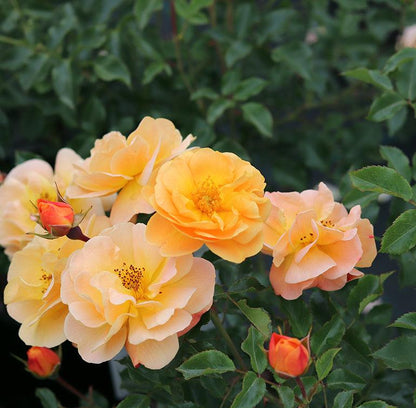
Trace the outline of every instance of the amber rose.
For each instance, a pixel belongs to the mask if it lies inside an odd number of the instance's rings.
[[[354,206],[349,213],[341,203],[334,202],[332,193],[324,183],[320,183],[318,190],[306,190],[300,193],[294,192],[284,193],[278,192],[266,193],[272,204],[272,209],[264,228],[264,252],[273,256],[273,262],[270,272],[270,280],[276,294],[282,296],[286,299],[297,299],[306,288],[316,287],[329,291],[341,289],[349,280],[361,277],[363,274],[355,267],[370,267],[377,254],[373,232],[373,228],[368,219],[361,219],[361,206]]]
[[[185,150],[194,139],[190,134],[184,141],[181,135],[172,122],[166,119],[145,117],[138,126],[127,138],[119,132],[114,131],[107,134],[102,139],[97,139],[89,157],[83,162],[78,164],[73,183],[68,190],[69,197],[73,198],[88,197],[101,197],[119,192],[111,211],[111,218],[113,223],[128,221],[137,213],[152,213],[154,210],[144,198],[142,192],[143,187],[147,185],[152,178],[153,173],[165,162]]]
[[[73,253],[62,276],[61,294],[63,302],[68,305],[69,313],[65,322],[65,333],[67,338],[76,345],[81,356],[86,362],[99,363],[112,359],[125,347],[134,365],[142,364],[150,369],[159,369],[168,364],[175,356],[179,347],[178,336],[183,334],[197,323],[201,315],[211,307],[215,282],[215,269],[211,263],[201,258],[195,258],[190,255],[173,258],[167,258],[161,255],[158,247],[146,241],[144,224],[120,223],[113,227],[105,230],[99,235],[90,239],[83,248]]]
[[[36,376],[44,378],[52,376],[56,371],[57,368],[60,364],[60,358],[58,354],[52,350],[48,348],[44,347],[37,347],[35,346],[30,348],[27,352],[27,369]]]
[[[273,333],[269,344],[268,359],[271,366],[279,375],[286,377],[297,377],[305,373],[309,365],[310,355],[309,351],[308,338],[301,340],[294,338]]]
[[[148,239],[162,247],[162,253],[169,256],[180,255],[195,251],[205,244],[212,252],[229,261],[240,263],[246,258],[256,254],[261,250],[263,241],[263,224],[270,210],[269,200],[264,197],[265,182],[261,173],[248,162],[241,159],[233,153],[223,153],[207,148],[196,148],[188,151],[163,165],[159,170],[153,192],[149,199],[157,212],[149,219],[147,235]]]

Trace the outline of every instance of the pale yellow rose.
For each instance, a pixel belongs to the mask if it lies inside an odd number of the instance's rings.
[[[162,253],[169,257],[197,251],[204,243],[214,253],[227,260],[237,263],[260,252],[263,242],[263,224],[270,210],[270,202],[264,195],[265,181],[260,172],[248,162],[231,153],[223,153],[207,148],[191,149],[163,165],[158,173],[154,189],[150,194],[149,199],[156,211],[148,223],[147,237],[151,241],[161,246]]]
[[[296,192],[283,193],[279,192],[266,193],[272,204],[272,210],[264,226],[264,252],[273,256],[273,262],[270,272],[270,280],[276,294],[280,295],[286,299],[294,299],[300,296],[305,289],[316,287],[329,291],[340,289],[351,279],[359,278],[364,274],[355,267],[370,267],[377,253],[374,236],[373,227],[368,219],[361,219],[361,206],[354,206],[349,213],[342,204],[334,201],[333,194],[324,183],[320,183],[318,190],[306,190],[300,193]]]
[[[4,249],[10,260],[15,252],[21,249],[33,239],[33,235],[28,234],[35,231],[36,221],[32,215],[37,213],[37,199],[44,199],[50,201],[58,201],[57,187],[62,196],[67,200],[66,190],[72,179],[74,173],[73,164],[82,161],[81,157],[71,149],[65,148],[59,150],[56,156],[54,171],[47,161],[36,159],[29,160],[13,168],[0,186],[0,244]],[[90,209],[93,214],[104,215],[109,204],[98,198],[94,199],[67,199],[75,212],[85,212]]]
[[[181,135],[170,120],[159,118],[145,117],[138,126],[127,138],[118,132],[110,132],[101,139],[97,139],[89,157],[82,163],[77,165],[77,171],[74,178],[74,183],[68,190],[69,196],[73,198],[80,197],[100,197],[119,192],[111,211],[111,218],[113,223],[128,221],[135,215],[139,213],[153,213],[153,209],[143,196],[142,190],[153,178],[154,172],[164,163],[185,150],[194,139],[190,134],[184,141]]]
[[[61,279],[61,273],[65,266],[68,257],[71,253],[84,245],[83,241],[69,239],[65,236],[51,240],[35,236],[31,242],[13,256],[8,273],[8,281],[4,293],[4,302],[7,306],[7,311],[10,316],[21,324],[19,331],[19,337],[28,345],[47,347],[54,347],[66,340],[64,333],[64,321],[68,311],[67,305],[63,304],[60,297]],[[91,237],[111,225],[108,217],[91,214],[80,224]]]
[[[5,248],[5,253],[11,258],[15,252],[23,248],[26,244],[32,240],[33,236],[26,234],[34,231],[36,223],[30,216],[36,211],[36,204],[38,199],[42,198],[53,201],[57,200],[56,188],[53,182],[53,169],[47,162],[37,159],[31,159],[15,167],[9,172],[0,188],[0,245]]]
[[[146,226],[142,224],[120,223],[89,240],[84,247],[72,254],[62,275],[62,301],[68,305],[69,313],[65,322],[65,333],[67,338],[76,345],[81,356],[86,362],[99,363],[112,359],[125,347],[134,365],[141,364],[152,369],[162,368],[172,360],[178,351],[178,337],[196,324],[200,316],[210,308],[212,303],[215,283],[215,269],[209,261],[189,255],[175,258],[166,258],[161,255],[158,247],[149,243],[145,237]]]

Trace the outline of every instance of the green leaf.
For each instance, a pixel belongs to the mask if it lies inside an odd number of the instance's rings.
[[[216,350],[207,350],[194,355],[187,360],[176,369],[181,372],[186,380],[203,375],[220,374],[235,370],[235,366],[231,359],[228,356],[221,352]]]
[[[154,12],[162,9],[163,4],[163,0],[136,0],[134,8],[134,13],[138,22],[140,30],[143,30],[147,25],[151,17]]]
[[[30,59],[23,70],[21,72],[18,77],[18,79],[22,87],[26,91],[28,91],[38,79],[41,72],[47,64],[49,60],[48,54],[37,54],[30,58]]]
[[[294,392],[291,387],[286,386],[282,385],[278,387],[277,386],[273,386],[276,390],[283,405],[283,408],[294,408],[295,404],[295,396]]]
[[[332,389],[341,389],[346,391],[351,390],[361,390],[365,388],[367,384],[367,381],[359,375],[347,370],[343,369],[337,369],[332,371],[327,378],[327,386]]]
[[[235,102],[229,99],[226,99],[220,98],[216,100],[208,107],[207,112],[206,121],[207,119],[208,124],[213,125],[218,119],[227,109],[232,108],[235,104]]]
[[[343,391],[339,393],[338,393],[334,399],[333,407],[331,408],[352,408],[354,391]]]
[[[410,312],[404,314],[398,318],[396,319],[394,323],[389,326],[393,327],[396,327],[408,329],[412,330],[416,330],[416,312]]]
[[[357,408],[395,408],[394,406],[390,405],[383,401],[378,400],[376,401],[371,401],[365,402],[365,403],[358,406]]]
[[[334,348],[328,350],[324,353],[318,359],[316,362],[315,366],[318,378],[319,381],[323,380],[329,373],[332,369],[333,365],[333,361],[336,355],[341,349],[342,348]]]
[[[271,56],[274,62],[281,62],[289,67],[290,70],[299,75],[306,80],[310,80],[311,76],[310,67],[311,67],[310,60],[312,53],[311,48],[305,43],[296,42],[294,43],[286,44],[279,47],[273,50]]]
[[[59,408],[59,404],[54,394],[50,389],[46,388],[37,388],[35,394],[40,400],[41,403],[43,408]]]
[[[282,309],[289,320],[290,326],[293,332],[294,336],[299,337],[305,337],[308,333],[311,327],[312,323],[312,315],[310,307],[306,303],[304,299],[300,298],[293,300],[289,301],[279,297],[278,301],[280,309]]]
[[[385,253],[394,254],[402,254],[413,248],[416,244],[416,210],[412,209],[404,212],[394,220],[391,226],[388,227],[383,236],[380,251]]]
[[[62,60],[58,65],[53,68],[52,73],[53,88],[60,101],[65,105],[71,109],[75,109],[73,86],[73,82],[71,66],[69,60]]]
[[[371,84],[386,91],[392,91],[393,87],[391,82],[389,78],[385,75],[383,75],[380,71],[374,70],[370,70],[366,68],[358,68],[353,70],[343,72],[343,75],[360,80],[366,83]]]
[[[244,58],[250,53],[252,49],[251,45],[238,40],[233,42],[227,50],[225,54],[225,62],[228,68],[232,67],[236,62]]]
[[[259,331],[267,338],[269,338],[271,334],[271,320],[269,315],[264,309],[260,308],[253,308],[247,305],[247,299],[243,299],[239,301],[238,300],[237,305],[242,312]]]
[[[389,367],[396,370],[401,370],[410,369],[416,372],[416,355],[415,351],[416,347],[416,336],[402,336],[391,341],[373,354],[374,358],[380,359]]]
[[[399,111],[395,113],[395,115],[388,119],[387,124],[388,128],[389,136],[392,136],[396,134],[403,126],[406,122],[408,111],[407,106],[403,106]],[[412,107],[414,108],[413,104]]]
[[[148,396],[144,395],[129,395],[122,401],[118,404],[116,408],[149,408],[150,406],[150,400]]]
[[[272,115],[266,106],[262,104],[255,102],[250,102],[242,105],[241,108],[243,112],[243,119],[255,126],[259,132],[263,135],[268,137],[272,137],[273,119]]]
[[[99,57],[95,60],[94,65],[94,70],[97,76],[104,81],[111,81],[116,80],[120,81],[124,83],[128,86],[131,86],[131,80],[129,71],[123,61],[114,55],[109,54],[109,55]]]
[[[371,295],[377,294],[377,297],[381,295],[380,284],[379,277],[374,275],[366,275],[361,278],[351,290],[347,300],[347,304],[348,310],[353,311],[357,313],[361,313],[362,303],[367,299],[372,298]],[[370,302],[364,302],[367,304]]]
[[[254,372],[248,371],[244,377],[243,381],[242,390],[237,395],[232,403],[231,408],[253,408],[260,402],[264,395],[266,390],[266,385],[263,379],[258,377]]]
[[[369,166],[361,169],[350,172],[351,181],[354,187],[362,191],[371,191],[388,194],[404,199],[405,201],[409,201],[412,196],[412,191],[411,187],[404,177],[402,176],[395,170],[385,166]]]
[[[384,67],[383,71],[387,74],[393,71],[399,67],[406,62],[407,62],[416,58],[416,49],[414,48],[403,48],[395,54],[388,59]]]
[[[343,200],[343,204],[349,209],[356,205],[360,205],[363,209],[364,208],[374,201],[378,199],[380,193],[376,192],[364,192],[354,189],[345,194]]]
[[[260,374],[264,372],[267,366],[267,358],[266,353],[263,346],[265,341],[266,337],[255,328],[252,326],[250,326],[247,338],[243,342],[241,346],[242,350],[250,356],[251,366],[256,373]]]
[[[405,106],[407,105],[407,101],[403,97],[397,93],[389,92],[382,95],[374,100],[372,104],[368,115],[368,119],[377,122],[385,121],[391,118],[399,111]]]
[[[254,78],[249,78],[242,81],[238,84],[237,88],[234,92],[233,99],[239,101],[244,101],[251,97],[256,95],[262,91],[266,85],[267,81],[261,78],[252,77]]]
[[[196,91],[191,94],[191,100],[197,100],[203,98],[214,100],[218,98],[218,93],[213,90],[213,89],[207,87],[203,87],[196,90]]]
[[[311,347],[315,355],[319,356],[328,349],[338,346],[341,341],[343,336],[345,332],[345,325],[342,319],[338,315],[334,315],[332,319],[324,324],[318,331],[314,332],[311,338]]]
[[[388,162],[389,167],[394,169],[404,177],[407,181],[411,181],[411,175],[410,160],[403,151],[398,148],[394,146],[390,146],[382,145],[379,150],[382,157],[384,159]]]
[[[154,61],[147,66],[143,74],[142,84],[145,85],[151,82],[158,75],[164,71],[168,74],[170,75],[171,73],[171,69],[169,65],[165,62],[163,61]]]

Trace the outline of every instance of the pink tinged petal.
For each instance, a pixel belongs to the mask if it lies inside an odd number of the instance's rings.
[[[350,281],[355,279],[360,278],[365,275],[364,274],[364,273],[356,269],[352,269],[348,274],[347,277],[347,281]]]
[[[126,349],[131,359],[134,366],[136,367],[141,364],[150,369],[161,369],[171,362],[176,355],[179,349],[179,344],[177,335],[175,334],[160,341],[148,340],[136,345],[129,343],[126,344]]]
[[[362,247],[363,252],[362,257],[356,264],[357,267],[370,267],[375,258],[377,254],[377,250],[374,237],[374,231],[372,226],[368,219],[362,219],[357,225],[358,234]]]
[[[278,208],[283,212],[285,221],[286,227],[290,226],[293,222],[295,218],[298,213],[307,209],[301,196],[300,193],[294,192],[284,193],[278,192],[274,192],[270,193],[266,192],[264,196],[269,198],[273,207]]]
[[[324,277],[330,279],[335,279],[350,272],[354,267],[361,257],[362,253],[361,243],[356,235],[353,239],[346,241],[340,241],[331,245],[322,248],[328,256],[330,256],[335,262],[335,266],[326,272],[325,273]]]
[[[313,203],[313,207],[318,215],[318,219],[326,219],[333,210],[335,204],[333,195],[331,190],[322,182],[320,182],[318,188],[318,192],[315,198]]]
[[[345,230],[353,228],[355,228],[360,219],[361,213],[361,209],[360,205],[355,205],[357,206],[352,207],[348,215],[344,217],[337,222],[337,228],[339,228]]]
[[[285,279],[286,269],[287,265],[284,264],[279,267],[272,265],[270,272],[269,278],[272,286],[276,295],[280,295],[287,300],[292,300],[296,299],[301,296],[304,289],[310,288],[314,279],[307,280],[299,283],[293,284],[287,283]]]
[[[149,313],[142,313],[142,317],[143,321],[144,324],[147,329],[151,329],[157,326],[160,326],[166,323],[172,317],[174,313],[174,309],[172,308],[165,308],[159,311],[152,311]]]
[[[333,291],[338,290],[345,286],[347,282],[347,275],[343,275],[335,279],[328,279],[324,276],[318,277],[316,280],[316,287],[318,287],[323,290],[328,291]]]
[[[203,241],[189,237],[178,230],[167,220],[156,213],[148,221],[146,233],[146,238],[152,243],[160,246],[160,251],[163,256],[178,256],[192,253],[199,249],[203,245]]]
[[[337,229],[321,226],[319,226],[319,236],[318,245],[323,246],[332,244],[345,238],[346,237],[345,233]]]
[[[90,363],[100,363],[111,360],[114,357],[119,353],[125,344],[127,331],[126,327],[122,327],[122,329],[114,335],[108,341],[107,337],[108,331],[108,326],[104,326],[100,328],[89,328],[83,325],[72,317],[69,314],[65,322],[65,333],[69,341],[75,343],[83,360]]]
[[[133,179],[124,186],[119,193],[111,209],[110,219],[113,224],[130,221],[134,215],[144,213],[149,214],[154,212],[153,208],[144,197],[142,194],[143,187],[139,184],[136,179]]]
[[[286,272],[285,281],[292,284],[299,283],[316,277],[327,271],[327,270],[336,265],[335,261],[329,256],[317,247],[312,247],[298,264],[294,259],[290,264]]]

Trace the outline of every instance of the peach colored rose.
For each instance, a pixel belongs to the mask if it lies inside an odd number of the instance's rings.
[[[105,230],[88,241],[83,248],[73,253],[62,276],[62,301],[68,305],[69,313],[65,322],[65,333],[67,338],[76,345],[81,356],[86,362],[99,363],[112,359],[125,347],[134,365],[142,364],[151,369],[161,369],[172,360],[178,351],[178,335],[184,333],[197,323],[201,314],[207,311],[212,305],[215,281],[215,269],[211,263],[201,258],[195,258],[190,255],[174,258],[166,258],[161,255],[158,247],[149,243],[145,237],[145,224],[119,223],[113,227]]]
[[[50,377],[55,373],[57,368],[60,364],[60,358],[57,353],[50,349],[45,347],[37,347],[35,346],[30,348],[27,352],[27,369],[34,374],[42,378]]]
[[[62,271],[70,254],[84,245],[83,241],[70,239],[65,236],[51,240],[35,236],[32,241],[14,255],[10,264],[7,278],[8,282],[4,291],[4,302],[7,307],[8,314],[14,319],[21,324],[19,331],[19,337],[28,345],[54,347],[66,340],[64,333],[64,321],[68,311],[67,305],[62,303],[60,295]],[[108,217],[89,214],[80,225],[88,235],[93,236],[111,225]],[[39,233],[45,233],[39,225]]]
[[[269,362],[273,369],[280,375],[284,377],[297,377],[305,373],[308,368],[310,359],[309,346],[309,337],[302,340],[274,333],[273,333],[269,344],[268,357]]]
[[[73,164],[82,159],[72,149],[64,148],[58,151],[55,162],[55,172],[46,161],[38,159],[29,160],[18,165],[11,170],[0,187],[0,244],[4,249],[10,260],[14,253],[21,249],[33,239],[33,235],[29,234],[35,230],[36,221],[32,214],[37,213],[36,205],[38,199],[44,199],[50,201],[58,201],[57,186],[61,195],[65,196],[67,185],[72,181],[73,169]],[[78,199],[69,201],[75,212],[84,212],[92,207],[92,211],[98,215],[104,215],[104,207],[101,199]]]
[[[397,47],[399,49],[407,47],[412,48],[416,48],[416,25],[410,25],[412,26],[407,26],[403,31],[402,35],[398,38]]]
[[[161,118],[156,119],[146,116],[140,123],[136,130],[131,133],[127,138],[118,132],[111,132],[96,141],[90,155],[83,163],[78,165],[73,184],[68,191],[69,196],[73,198],[80,197],[99,197],[119,192],[111,211],[111,218],[113,223],[128,221],[137,213],[152,213],[154,210],[144,198],[142,192],[142,188],[147,185],[152,178],[154,172],[165,162],[185,150],[194,139],[190,134],[184,141],[171,121]]]
[[[15,252],[23,248],[26,244],[32,240],[33,236],[26,234],[34,230],[36,223],[30,216],[36,211],[36,203],[39,198],[56,201],[57,197],[56,189],[53,183],[53,169],[47,162],[37,159],[31,159],[15,167],[9,172],[4,181],[0,186],[0,245],[5,248],[5,253],[11,258]]]
[[[229,261],[240,263],[247,257],[255,255],[261,250],[263,241],[263,224],[270,210],[269,200],[264,197],[264,176],[248,162],[241,159],[233,153],[223,153],[207,148],[191,149],[163,165],[158,173],[154,189],[150,194],[149,200],[157,212],[149,219],[147,234],[149,240],[161,246],[162,253],[168,256],[181,255],[195,251],[205,244],[212,252]]]
[[[273,256],[273,262],[270,272],[270,280],[276,294],[288,299],[294,299],[300,296],[305,288],[317,287],[329,291],[341,289],[347,281],[363,276],[362,272],[358,271],[355,267],[370,267],[377,253],[373,232],[373,228],[368,219],[361,219],[361,206],[355,206],[348,212],[343,205],[334,201],[332,193],[324,183],[320,183],[318,190],[306,190],[300,193],[294,192],[284,193],[278,192],[266,193],[272,204],[272,209],[264,227],[264,243],[263,252]]]

